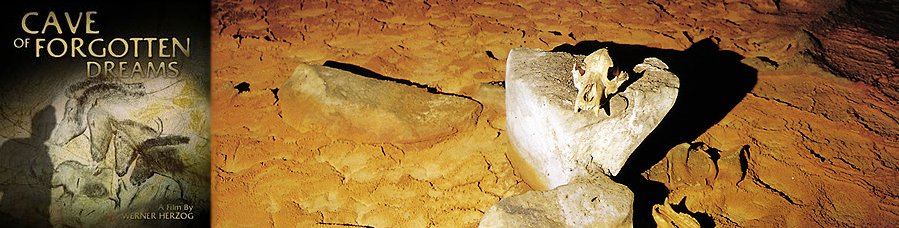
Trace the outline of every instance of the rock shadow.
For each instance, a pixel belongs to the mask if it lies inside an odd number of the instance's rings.
[[[642,62],[645,57],[656,57],[665,62],[673,73],[677,75],[680,81],[680,88],[675,104],[656,129],[654,129],[629,158],[619,174],[612,179],[627,186],[635,193],[634,223],[638,227],[655,225],[651,215],[652,205],[663,202],[669,191],[660,183],[646,180],[641,174],[663,159],[671,148],[680,143],[691,142],[715,124],[721,121],[751,90],[757,82],[757,70],[740,62],[745,58],[735,52],[720,50],[718,45],[711,39],[704,39],[681,51],[607,42],[591,41],[583,41],[574,45],[566,44],[556,47],[552,50],[576,54],[587,55],[601,48],[608,48],[616,66],[628,71],[635,65]],[[632,76],[630,80],[623,85],[627,86],[640,78]]]
[[[466,95],[444,92],[440,91],[438,88],[404,79],[389,77],[360,66],[352,64],[328,60],[322,64],[324,66],[345,71],[364,77],[395,83],[401,84],[423,89],[430,93],[444,95],[459,97],[475,101],[477,101]]]
[[[407,85],[419,88],[426,89],[432,93],[440,93],[437,89],[426,85],[413,82],[409,80],[402,79],[389,77],[375,72],[371,70],[357,65],[329,60],[323,63],[323,66],[334,68],[349,72],[358,75],[369,78]]]
[[[30,138],[19,138],[7,139],[0,147],[0,195],[0,226],[9,227],[51,227],[49,209],[51,198],[51,182],[53,171],[52,163],[49,154],[49,148],[45,145],[56,125],[55,110],[52,106],[47,106],[35,115],[32,120],[31,133]]]

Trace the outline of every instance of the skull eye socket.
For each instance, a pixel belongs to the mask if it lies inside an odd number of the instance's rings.
[[[591,84],[585,88],[584,94],[582,99],[585,101],[589,102],[593,100],[594,98],[592,91],[594,86]]]

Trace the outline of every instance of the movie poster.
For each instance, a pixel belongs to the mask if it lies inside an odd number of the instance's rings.
[[[204,2],[160,1],[136,2],[90,1],[31,1],[3,7],[3,69],[0,96],[0,222],[8,227],[128,227],[157,226],[174,227],[203,225],[209,222],[209,143],[209,4]]]

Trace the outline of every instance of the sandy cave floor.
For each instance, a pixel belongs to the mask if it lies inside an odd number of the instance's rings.
[[[212,99],[213,103],[212,188],[213,226],[309,226],[314,225],[413,226],[475,226],[485,210],[503,197],[519,194],[530,189],[514,171],[505,154],[512,148],[504,134],[503,92],[484,88],[503,80],[506,56],[511,47],[549,49],[586,41],[605,41],[679,53],[703,41],[737,57],[751,75],[708,74],[714,83],[733,82],[727,77],[739,77],[745,91],[729,105],[711,104],[713,113],[700,113],[706,105],[692,102],[698,116],[708,120],[673,124],[665,129],[671,133],[682,127],[686,141],[715,152],[715,178],[670,178],[675,169],[654,169],[649,174],[639,175],[667,155],[662,151],[636,153],[647,158],[631,169],[631,178],[659,182],[668,187],[657,195],[634,188],[638,198],[651,199],[684,196],[686,209],[718,225],[822,225],[896,225],[899,221],[899,129],[897,101],[896,37],[877,26],[860,26],[868,19],[848,16],[854,14],[840,2],[822,4],[800,1],[736,1],[725,3],[606,2],[596,3],[524,1],[520,2],[417,2],[367,1],[363,2],[303,1],[215,1],[212,8]],[[475,128],[431,145],[369,144],[333,139],[315,132],[300,133],[281,122],[277,91],[298,63],[321,64],[327,61],[353,64],[389,77],[411,81],[477,99],[483,106]],[[714,66],[668,64],[676,74],[679,67],[691,68],[685,72],[722,69]],[[734,85],[697,83],[725,93]],[[684,166],[688,161],[667,158],[668,167]],[[637,207],[636,218],[648,219],[647,207]],[[245,93],[233,88],[244,81],[250,88]],[[680,117],[690,121],[688,110]],[[692,96],[716,96],[707,92]]]

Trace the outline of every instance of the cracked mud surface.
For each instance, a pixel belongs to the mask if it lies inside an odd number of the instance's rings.
[[[845,8],[842,2],[823,4],[800,1],[741,1],[726,3],[600,3],[482,2],[360,2],[222,1],[213,3],[212,60],[213,137],[212,172],[213,224],[218,226],[307,225],[342,226],[475,226],[484,210],[506,196],[519,194],[529,189],[514,172],[505,154],[511,148],[504,134],[503,81],[506,56],[510,48],[527,47],[548,50],[561,45],[595,40],[682,51],[702,40],[712,40],[719,48],[746,57],[742,62],[758,71],[756,83],[719,122],[697,134],[694,153],[716,151],[707,159],[678,159],[675,148],[662,161],[643,175],[649,180],[663,183],[670,191],[668,199],[696,214],[705,214],[718,225],[763,226],[846,226],[894,225],[899,223],[899,112],[896,97],[896,34],[856,10],[876,8],[876,0]],[[320,65],[328,61],[353,64],[388,77],[424,85],[442,92],[468,96],[485,105],[474,128],[433,144],[369,144],[329,138],[317,132],[299,133],[282,122],[277,91],[300,63]]]

